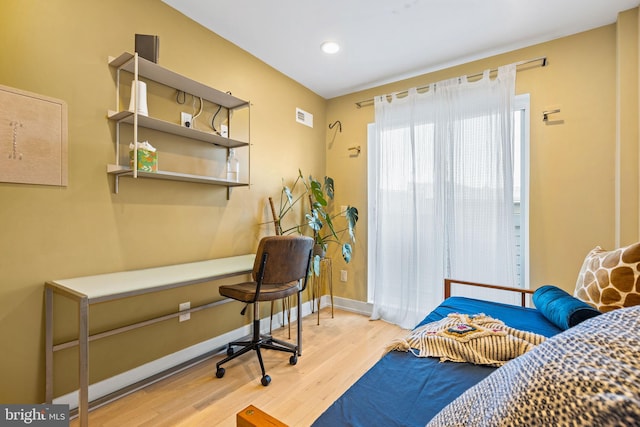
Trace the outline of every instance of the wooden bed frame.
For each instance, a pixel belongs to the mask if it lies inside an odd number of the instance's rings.
[[[521,294],[521,306],[524,307],[526,306],[526,295],[532,295],[534,291],[527,289],[522,289],[510,287],[480,283],[475,282],[463,281],[453,279],[445,278],[444,281],[444,298],[445,300],[451,296],[451,284],[457,284],[466,285],[485,288],[508,291],[512,292],[516,292]]]

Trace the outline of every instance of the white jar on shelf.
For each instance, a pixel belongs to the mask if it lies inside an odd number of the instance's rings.
[[[229,150],[227,161],[227,181],[238,182],[239,178],[239,161],[235,155],[235,149],[231,148]]]
[[[138,80],[137,85],[132,82],[130,103],[129,107],[129,111],[136,112],[136,98],[138,103],[137,108],[137,114],[145,116],[148,116],[147,97],[147,87],[145,82]]]

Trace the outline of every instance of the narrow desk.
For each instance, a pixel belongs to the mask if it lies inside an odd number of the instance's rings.
[[[53,399],[53,353],[58,350],[75,346],[79,346],[79,395],[78,406],[80,423],[82,427],[88,426],[88,411],[89,363],[88,344],[90,340],[112,335],[190,312],[214,306],[220,302],[212,303],[141,322],[93,336],[89,336],[88,323],[90,305],[97,303],[146,294],[249,273],[252,272],[255,254],[249,254],[232,257],[146,269],[51,281],[45,282],[46,328],[45,334],[46,384],[46,402],[51,403]],[[53,346],[53,292],[75,300],[78,304],[78,340]]]

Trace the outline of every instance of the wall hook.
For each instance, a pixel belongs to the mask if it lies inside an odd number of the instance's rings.
[[[545,121],[545,122],[549,120],[549,118],[548,116],[552,114],[560,113],[561,110],[558,108],[559,109],[550,110],[546,110],[542,112],[543,116],[543,121]]]
[[[353,146],[348,148],[349,151],[356,151],[356,154],[354,155],[359,155],[361,150],[361,146],[357,145],[359,146]]]
[[[338,126],[338,130],[341,134],[342,130],[342,125],[340,121],[338,120],[337,120],[331,124],[329,124],[329,129],[333,129],[336,125],[336,123],[339,127]]]

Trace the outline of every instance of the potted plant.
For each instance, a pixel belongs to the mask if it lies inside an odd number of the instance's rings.
[[[311,176],[306,180],[300,170],[298,176],[291,187],[284,184],[281,191],[279,211],[276,213],[271,197],[270,199],[271,207],[277,234],[286,234],[297,233],[313,237],[316,244],[314,254],[313,271],[318,276],[320,271],[320,262],[330,244],[336,244],[340,246],[343,259],[348,264],[351,260],[353,249],[352,245],[355,241],[355,227],[358,220],[358,211],[356,207],[347,206],[345,210],[336,213],[332,213],[334,193],[334,179],[325,175],[323,183]],[[286,225],[286,218],[293,216],[298,203],[303,203],[304,219],[300,222],[294,220],[292,225]],[[304,206],[308,200],[308,207]]]

